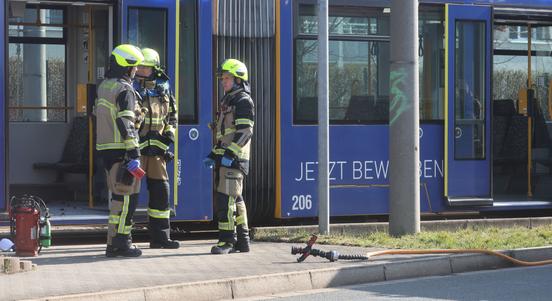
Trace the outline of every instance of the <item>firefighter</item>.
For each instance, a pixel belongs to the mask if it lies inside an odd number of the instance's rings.
[[[169,91],[169,79],[160,65],[159,55],[155,50],[145,47],[142,51],[145,59],[138,67],[134,84],[142,99],[141,106],[145,116],[144,121],[139,131],[140,140],[141,162],[146,173],[149,196],[148,212],[150,239],[150,248],[157,248],[178,249],[180,245],[178,241],[170,240],[170,219],[169,197],[170,193],[169,179],[166,166],[174,157],[173,153],[169,151],[170,144],[174,143],[177,118],[174,98]]]
[[[132,218],[136,209],[140,187],[140,180],[135,178],[131,173],[140,169],[140,154],[137,129],[141,121],[139,96],[131,84],[138,66],[143,61],[143,56],[139,48],[128,44],[123,44],[114,48],[110,57],[109,70],[105,78],[97,88],[97,98],[95,102],[96,128],[96,149],[104,162],[107,173],[107,183],[111,193],[110,212],[108,226],[106,257],[113,257],[119,256],[128,257],[138,257],[143,252],[135,247],[131,247]]]
[[[218,243],[210,249],[212,254],[226,254],[232,252],[249,252],[250,248],[246,206],[242,194],[244,177],[248,174],[251,138],[253,133],[254,104],[250,94],[250,89],[248,81],[248,72],[245,64],[235,59],[227,59],[221,65],[218,72],[224,91],[224,95],[219,103],[216,121],[210,124],[216,138],[216,143],[210,153],[204,161],[205,165],[210,168],[215,168],[215,205],[218,222],[219,236]]]

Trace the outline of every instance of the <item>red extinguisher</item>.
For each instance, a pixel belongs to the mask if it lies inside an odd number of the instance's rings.
[[[41,227],[49,217],[48,209],[42,199],[38,197],[29,195],[24,195],[20,197],[13,196],[10,200],[10,208],[9,212],[10,220],[10,228],[13,241],[14,239],[16,254],[18,256],[37,256],[41,249]]]

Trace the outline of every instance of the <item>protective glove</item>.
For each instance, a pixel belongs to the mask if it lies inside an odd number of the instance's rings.
[[[214,167],[215,163],[215,161],[209,157],[208,157],[203,160],[203,162],[204,166],[210,169],[212,169]]]
[[[133,172],[139,169],[140,167],[140,160],[136,159],[131,159],[127,164],[127,169],[129,172]]]
[[[234,160],[234,159],[226,155],[224,155],[221,160],[221,165],[227,167],[231,167]]]
[[[170,162],[175,158],[174,153],[170,152],[171,151],[166,151],[164,155],[164,158],[165,162]]]

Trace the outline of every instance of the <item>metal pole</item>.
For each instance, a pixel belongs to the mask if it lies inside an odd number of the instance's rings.
[[[319,230],[320,234],[328,235],[330,231],[329,222],[329,176],[328,172],[329,158],[329,122],[328,113],[329,109],[328,92],[329,88],[328,65],[329,50],[328,43],[328,0],[319,0],[318,33],[319,54],[318,71],[318,118],[319,122],[318,131],[318,178]]]
[[[420,232],[420,193],[419,170],[419,117],[418,32],[418,0],[391,0],[391,18],[390,22],[391,42],[390,97],[390,108],[389,112],[390,122],[389,140],[390,144],[390,204],[389,231],[391,235],[396,236]]]

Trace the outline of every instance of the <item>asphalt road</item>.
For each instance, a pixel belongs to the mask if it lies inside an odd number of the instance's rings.
[[[287,300],[315,301],[326,300],[383,300],[387,301],[396,300],[477,300],[499,301],[518,300],[552,300],[552,265],[540,267],[528,267],[466,273],[440,277],[433,277],[376,283],[345,287],[262,297],[247,300],[276,300],[280,301]]]

